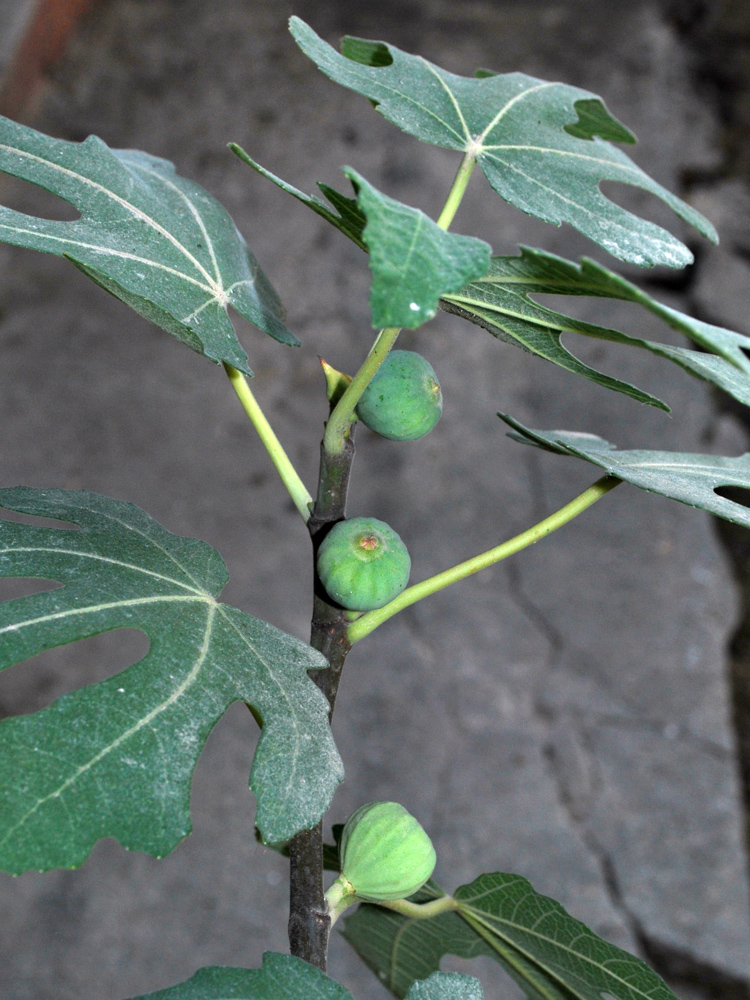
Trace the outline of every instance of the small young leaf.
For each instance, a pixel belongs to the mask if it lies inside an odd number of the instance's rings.
[[[55,221],[38,218],[0,207],[0,241],[66,257],[102,287],[203,356],[253,374],[227,314],[228,305],[281,343],[296,345],[299,341],[284,327],[282,305],[226,210],[200,186],[177,175],[171,162],[133,150],[113,150],[94,135],[81,144],[55,139],[0,117],[0,171],[28,181],[55,194],[75,206],[82,215],[77,221]]]
[[[732,486],[750,489],[750,452],[736,458],[698,454],[636,450],[620,451],[606,440],[591,434],[574,432],[530,430],[508,415],[499,413],[500,418],[514,430],[509,436],[522,443],[532,445],[557,454],[574,456],[598,466],[614,476],[640,488],[709,512],[730,521],[750,528],[750,508],[716,494],[719,488]]]
[[[750,337],[700,321],[663,305],[627,280],[586,258],[578,264],[539,250],[523,247],[519,256],[493,257],[488,274],[455,293],[443,296],[441,308],[486,329],[496,337],[605,387],[668,410],[664,403],[634,387],[590,368],[573,355],[561,342],[562,335],[569,332],[640,348],[672,361],[692,374],[717,386],[744,404],[750,405],[750,361],[745,353],[750,347]],[[531,297],[534,293],[611,298],[638,304],[699,345],[704,350],[696,351],[658,344],[572,318],[537,303]]]
[[[357,203],[367,219],[363,237],[370,252],[370,267],[373,277],[370,301],[373,326],[416,328],[434,316],[441,296],[458,291],[467,283],[482,277],[489,269],[491,248],[482,240],[446,232],[419,210],[383,195],[352,168],[344,168],[357,193]]]
[[[136,998],[131,1000],[353,1000],[350,992],[313,966],[300,959],[288,955],[266,952],[263,956],[261,969],[251,969],[210,967],[199,970],[192,978],[181,984]],[[465,1000],[474,1000],[468,993]]]
[[[678,1000],[664,982],[641,960],[602,940],[553,900],[535,892],[527,880],[519,876],[497,873],[483,875],[453,894],[460,909],[417,921],[371,905],[361,905],[345,922],[343,935],[395,996],[405,997],[413,982],[437,970],[444,955],[450,954],[469,959],[485,955],[495,959],[521,987],[529,1000],[601,1000],[605,996],[614,1000]],[[423,902],[445,895],[434,883],[429,883],[413,900]]]
[[[582,89],[514,73],[470,78],[458,76],[385,43],[345,38],[341,55],[299,18],[290,19],[290,31],[304,53],[331,79],[370,98],[384,117],[421,140],[473,155],[496,193],[521,210],[553,224],[569,223],[618,258],[645,266],[660,264],[681,268],[693,260],[691,252],[666,230],[634,215],[604,196],[598,187],[603,180],[617,181],[644,189],[663,200],[676,214],[714,242],[716,231],[705,218],[652,179],[608,140],[633,142],[633,135],[611,115],[598,96]]]
[[[306,672],[327,666],[323,656],[304,643],[216,599],[228,578],[222,558],[204,542],[172,535],[135,506],[91,493],[17,488],[0,490],[0,504],[11,510],[72,522],[81,530],[42,528],[0,520],[0,576],[51,579],[63,584],[62,588],[0,604],[0,667],[10,666],[42,651],[118,628],[139,628],[152,642],[146,658],[112,678],[64,696],[43,711],[0,722],[0,868],[11,873],[80,865],[99,838],[114,837],[126,848],[163,856],[190,832],[189,796],[192,771],[210,731],[231,703],[245,701],[263,726],[249,780],[257,801],[256,821],[266,841],[281,841],[318,822],[344,773],[329,730],[327,701]]]

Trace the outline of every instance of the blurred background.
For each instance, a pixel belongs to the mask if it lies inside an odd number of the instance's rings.
[[[397,799],[418,817],[437,843],[439,880],[448,891],[488,870],[522,873],[604,937],[646,958],[685,1000],[750,998],[750,936],[746,831],[750,762],[750,549],[744,533],[681,505],[624,486],[540,545],[404,612],[352,651],[344,676],[333,728],[348,773],[329,818],[338,823],[365,800]],[[454,176],[458,156],[408,137],[374,113],[367,100],[332,84],[296,49],[285,24],[294,12],[335,45],[343,33],[383,39],[466,76],[479,66],[559,80],[595,91],[641,140],[631,155],[646,171],[707,214],[722,235],[719,249],[701,241],[647,195],[610,184],[606,193],[687,239],[698,262],[680,274],[624,268],[571,229],[547,227],[502,203],[476,174],[453,227],[510,254],[523,242],[575,259],[585,253],[639,281],[669,305],[750,334],[750,8],[745,1],[555,0],[283,0],[0,0],[0,112],[58,137],[79,141],[94,132],[114,147],[136,147],[167,158],[225,203],[283,300],[302,349],[284,348],[241,321],[237,328],[256,374],[253,388],[310,489],[327,408],[318,354],[342,371],[355,371],[370,346],[367,259],[327,224],[244,166],[225,147],[234,140],[268,168],[309,193],[320,179],[345,191],[341,165],[350,164],[381,190],[436,216]],[[222,373],[93,285],[64,261],[0,245],[0,484],[89,489],[137,503],[173,532],[204,538],[224,555],[232,575],[224,599],[300,637],[308,637],[310,562],[306,533]],[[743,414],[668,363],[605,343],[566,341],[584,361],[654,393],[673,406],[672,418],[534,360],[454,317],[444,315],[398,342],[425,355],[438,372],[445,398],[444,419],[423,441],[397,445],[360,429],[350,512],[388,520],[410,546],[415,581],[511,536],[565,503],[597,478],[592,469],[509,442],[495,414],[500,408],[532,427],[593,431],[620,446],[741,454],[748,446]],[[79,871],[2,877],[0,989],[5,1000],[118,1000],[179,983],[203,965],[256,966],[264,950],[286,951],[286,865],[277,855],[256,845],[247,776],[257,733],[249,712],[236,704],[214,730],[193,779],[194,833],[162,862],[101,841]],[[65,692],[110,675],[143,655],[147,643],[140,633],[118,632],[51,653],[6,671],[0,682],[0,715],[35,711]],[[626,305],[582,300],[577,316],[671,344],[680,339]],[[385,991],[334,931],[329,971],[361,1000],[383,1000]],[[1,179],[1,202],[49,218],[75,218],[71,208],[23,183]],[[489,961],[447,965],[481,976],[489,1000],[517,1000],[518,992]]]

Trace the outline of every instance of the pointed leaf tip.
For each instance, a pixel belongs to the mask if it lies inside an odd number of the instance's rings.
[[[357,206],[356,201],[343,195],[321,182],[317,184],[335,210],[334,212],[318,197],[309,195],[275,175],[251,158],[247,152],[235,143],[230,143],[229,148],[237,157],[261,175],[305,205],[347,236],[361,248],[367,249],[362,240],[362,233],[365,223],[365,218]]]
[[[508,415],[499,413],[499,417],[513,429],[510,437],[519,442],[532,445],[554,453],[576,457],[592,463],[612,475],[639,488],[709,512],[727,520],[750,528],[750,508],[721,495],[718,491],[725,487],[738,487],[745,490],[750,489],[750,453],[737,457],[639,450],[619,450],[609,442],[595,435],[580,432],[531,430]]]
[[[493,257],[488,273],[458,292],[442,296],[441,307],[485,328],[496,337],[605,387],[668,411],[664,403],[634,387],[584,365],[561,341],[564,334],[573,333],[643,349],[673,362],[691,374],[718,387],[745,405],[750,405],[750,337],[706,323],[663,305],[634,284],[587,257],[576,263],[543,251],[521,246],[519,256]],[[538,303],[532,296],[540,294],[609,298],[638,304],[700,346],[701,350],[674,347],[638,338],[576,319]]]

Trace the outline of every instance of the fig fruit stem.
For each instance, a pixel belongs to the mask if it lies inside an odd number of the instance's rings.
[[[309,521],[313,504],[313,500],[277,437],[251,390],[243,373],[224,361],[223,366],[244,410],[255,428],[261,441],[266,449],[297,509],[305,522]]]
[[[476,162],[476,156],[474,152],[467,152],[464,156],[455,178],[444,207],[437,221],[437,225],[446,231],[451,224],[464,195]]]
[[[569,522],[623,481],[610,475],[603,477],[569,503],[535,525],[505,542],[406,589],[396,598],[381,608],[367,612],[348,626],[348,639],[353,645],[398,612],[446,587],[486,568],[531,545]]]
[[[325,897],[330,918],[330,926],[333,926],[346,909],[358,901],[354,893],[354,888],[344,875],[340,874],[325,893]]]
[[[326,426],[324,438],[324,450],[330,455],[338,455],[342,453],[350,430],[351,422],[356,406],[369,383],[385,359],[400,333],[400,328],[391,327],[382,329],[377,336],[369,353],[363,364],[346,389],[333,409]]]

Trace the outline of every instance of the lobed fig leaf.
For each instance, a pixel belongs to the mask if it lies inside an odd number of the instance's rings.
[[[290,18],[290,31],[302,51],[332,80],[371,99],[379,114],[419,140],[474,156],[491,187],[502,199],[524,212],[556,226],[566,222],[618,258],[642,266],[683,267],[694,259],[686,246],[667,231],[619,206],[600,191],[602,181],[614,181],[639,188],[661,199],[673,212],[713,242],[719,242],[714,228],[708,220],[652,179],[612,142],[632,144],[636,138],[611,114],[597,94],[569,85],[541,80],[522,73],[487,74],[469,78],[453,74],[419,57],[382,42],[344,38],[340,54],[298,17]]]
[[[0,116],[0,171],[49,191],[75,207],[82,217],[74,221],[51,220],[31,216],[0,206],[0,241],[67,258],[90,279],[193,350],[215,362],[226,362],[249,376],[253,373],[227,313],[229,306],[279,342],[297,347],[300,341],[283,325],[284,310],[275,292],[227,211],[201,186],[177,174],[172,162],[135,150],[115,150],[93,135],[81,143],[55,139]]]

